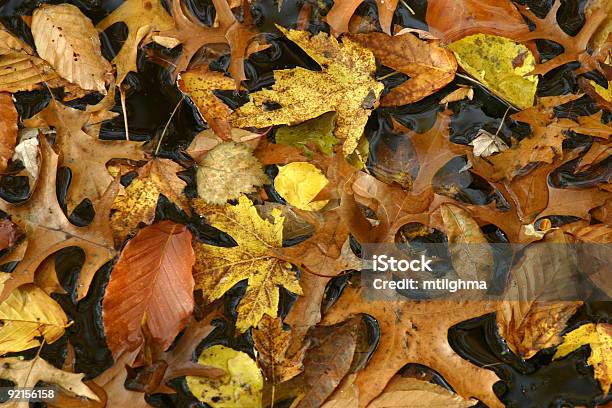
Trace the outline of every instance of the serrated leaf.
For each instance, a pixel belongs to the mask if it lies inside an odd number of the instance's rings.
[[[111,69],[110,63],[103,58],[101,52],[101,45],[98,35],[90,19],[85,16],[76,6],[69,4],[61,4],[59,5],[44,5],[34,11],[32,18],[32,33],[38,54],[45,60],[49,62],[60,76],[86,90],[93,90],[106,94],[105,80]]]
[[[259,161],[253,156],[250,148],[246,145],[233,142],[223,142],[211,149],[199,164],[197,172],[197,180],[198,196],[206,202],[212,204],[224,204],[227,200],[236,199],[243,193],[253,192],[255,186],[262,186],[268,179]]]
[[[376,67],[372,53],[349,39],[344,39],[341,44],[334,38],[322,32],[313,37],[307,32],[281,29],[287,37],[301,48],[322,67],[322,71],[313,71],[299,67],[291,69],[275,71],[275,83],[271,88],[252,93],[250,101],[236,110],[231,117],[233,125],[239,127],[266,127],[274,125],[293,125],[319,116],[330,111],[335,111],[338,116],[334,135],[344,141],[343,151],[346,156],[355,150],[372,109],[377,106],[378,98],[384,86],[372,77]],[[265,108],[270,103],[277,103],[281,108],[271,110]]]
[[[201,200],[194,200],[194,207],[198,213],[206,217],[212,226],[229,234],[239,245],[234,247],[219,247],[201,243],[195,243],[196,261],[194,268],[194,277],[196,281],[196,288],[203,290],[203,295],[209,302],[219,298],[240,281],[249,280],[246,292],[238,306],[238,318],[235,327],[242,333],[252,326],[257,326],[264,314],[276,317],[279,298],[279,285],[296,294],[302,293],[297,277],[290,264],[276,257],[275,248],[282,247],[282,238],[283,218],[277,210],[272,211],[273,222],[266,221],[259,216],[255,207],[247,197],[241,195],[237,205],[215,206],[207,205]]]

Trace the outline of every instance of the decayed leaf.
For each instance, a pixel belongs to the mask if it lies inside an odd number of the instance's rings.
[[[296,294],[302,293],[296,276],[288,263],[276,257],[275,248],[282,247],[282,234],[283,218],[278,210],[272,212],[273,222],[264,221],[257,213],[256,209],[247,197],[241,196],[237,205],[221,207],[207,205],[198,200],[194,200],[194,207],[198,213],[206,217],[212,226],[230,234],[239,246],[227,248],[199,243],[195,243],[196,259],[194,274],[197,289],[202,289],[206,299],[210,301],[217,299],[237,283],[248,278],[248,288],[238,307],[238,318],[235,327],[242,332],[253,326],[257,326],[264,314],[276,317],[279,297],[279,285]]]
[[[194,396],[214,408],[231,408],[235,407],[248,408],[261,408],[261,403],[263,384],[263,377],[254,360],[245,353],[220,345],[215,345],[202,351],[198,359],[198,363],[222,369],[227,373],[223,376],[215,379],[189,376],[186,377],[187,385]]]
[[[527,75],[535,66],[535,59],[529,49],[522,44],[518,44],[507,38],[485,34],[476,34],[462,39],[449,45],[449,47],[454,53],[460,66],[472,76],[482,83],[499,96],[518,108],[523,109],[533,106],[534,98],[538,82],[538,77],[534,75]]]
[[[563,53],[543,63],[538,64],[530,73],[531,75],[539,74],[543,75],[555,68],[567,63],[574,61],[583,61],[589,57],[586,53],[589,41],[600,25],[606,17],[606,12],[601,9],[597,9],[590,13],[586,22],[578,34],[574,36],[569,35],[557,24],[557,13],[562,2],[558,0],[554,0],[553,5],[544,19],[540,19],[526,6],[522,5],[518,5],[520,11],[536,26],[535,30],[521,34],[515,37],[518,41],[526,41],[538,39],[547,39],[555,42],[563,46]]]
[[[561,341],[560,333],[569,319],[583,302],[566,299],[576,299],[580,297],[575,286],[575,262],[570,251],[566,246],[568,242],[562,231],[554,231],[548,234],[543,244],[535,243],[526,249],[522,258],[512,269],[509,283],[497,314],[498,329],[512,351],[522,357],[528,359],[542,349],[556,345]]]
[[[140,223],[151,224],[155,217],[155,212],[159,196],[163,194],[167,198],[181,207],[186,213],[190,213],[187,201],[183,194],[186,183],[177,176],[177,172],[182,171],[182,167],[173,161],[166,159],[153,159],[138,170],[138,176],[122,191],[116,196],[111,209],[116,210],[113,214],[110,221],[116,242],[121,242],[136,230]]]
[[[339,141],[333,135],[337,116],[335,112],[329,112],[318,117],[294,126],[281,126],[276,130],[275,137],[275,142],[279,144],[283,144],[302,148],[307,155],[311,153],[310,146],[314,146],[324,154],[331,155],[334,147]]]
[[[443,204],[440,208],[442,218],[444,223],[445,231],[448,238],[449,248],[453,267],[460,279],[487,281],[490,279],[494,266],[493,252],[479,226],[466,210],[456,205],[448,204]]]
[[[367,408],[400,408],[404,407],[417,408],[466,408],[476,405],[477,401],[464,399],[448,390],[438,385],[429,382],[407,377],[396,376],[390,380],[383,393],[369,404]]]
[[[10,248],[16,243],[20,235],[19,229],[16,224],[8,219],[4,218],[0,220],[0,251]]]
[[[509,148],[504,141],[496,135],[494,135],[483,129],[480,129],[478,133],[476,138],[469,143],[474,147],[473,152],[475,156],[488,157],[496,153],[505,151]]]
[[[17,352],[30,349],[41,344],[39,337],[43,337],[46,343],[51,344],[60,338],[63,334],[68,321],[66,315],[60,306],[41,289],[33,285],[24,285],[14,290],[5,301],[0,304],[0,320],[4,323],[0,329],[0,355],[9,352]]]
[[[128,30],[128,35],[121,49],[111,62],[117,67],[116,84],[121,85],[129,72],[137,72],[137,67],[136,62],[138,47],[142,40],[152,32],[156,30],[160,31],[172,28],[172,19],[167,13],[163,7],[160,0],[126,0],[109,15],[97,24],[96,28],[100,31],[104,31],[114,24],[121,22],[126,23]]]
[[[243,193],[253,192],[255,186],[261,186],[269,180],[264,172],[260,162],[254,157],[250,148],[244,144],[229,141],[220,143],[209,152],[199,164],[197,172],[197,178],[198,196],[207,203],[214,204],[225,204],[227,200],[236,199]]]
[[[210,127],[223,139],[227,140],[231,138],[231,127],[229,121],[229,117],[232,111],[229,107],[222,102],[213,92],[215,90],[231,90],[235,88],[234,81],[220,72],[209,70],[206,66],[202,66],[181,74],[178,81],[179,88],[185,93],[189,95]]]
[[[235,17],[227,0],[213,0],[218,25],[211,27],[205,26],[195,17],[190,14],[186,15],[179,0],[172,0],[172,12],[174,20],[174,28],[161,33],[161,35],[177,39],[182,45],[182,54],[176,63],[175,74],[184,71],[188,66],[192,58],[200,48],[208,44],[227,44],[230,48],[231,61],[228,71],[234,80],[236,89],[240,89],[240,82],[246,79],[244,68],[244,61],[251,53],[265,49],[267,46],[256,44],[254,40],[258,33],[251,25],[250,9],[244,9],[245,22],[241,24]]]
[[[349,23],[358,6],[363,3],[363,0],[336,0],[326,16],[326,20],[335,35],[341,34],[349,31]],[[395,10],[397,6],[398,0],[376,0],[380,25],[383,31],[388,34],[391,34],[391,26]]]
[[[453,80],[457,67],[457,63],[451,52],[440,46],[438,40],[421,40],[410,33],[392,36],[381,33],[357,34],[349,37],[363,46],[368,47],[382,64],[408,75],[410,79],[393,89],[381,99],[381,105],[386,106],[397,106],[415,102],[437,91]]]
[[[607,395],[610,389],[612,382],[612,325],[604,323],[595,324],[593,323],[588,323],[568,333],[563,336],[563,342],[558,348],[553,358],[554,359],[562,358],[582,346],[588,344],[591,349],[591,353],[587,361],[589,365],[593,366],[595,374],[595,378],[598,379],[604,394]]]
[[[59,5],[43,5],[34,11],[32,19],[32,33],[38,54],[45,60],[49,62],[60,76],[86,90],[93,90],[106,94],[105,78],[111,71],[111,64],[103,58],[101,52],[101,44],[97,33],[90,19],[85,16],[76,6],[69,4],[61,4]]]
[[[31,181],[37,181],[40,169],[39,162],[39,156],[38,129],[29,129],[25,128],[20,130],[18,134],[19,136],[19,144],[15,147],[15,151],[12,160],[20,160],[29,176]]]
[[[283,324],[280,318],[273,318],[265,314],[257,328],[252,331],[253,340],[255,347],[258,351],[258,360],[262,366],[267,379],[271,381],[275,384],[289,380],[299,374],[303,370],[302,361],[304,357],[305,349],[301,349],[298,353],[291,355],[287,355],[291,333],[283,329]]]
[[[497,0],[493,2],[484,2],[480,0],[457,0],[450,2],[443,0],[429,0],[427,6],[426,21],[432,32],[438,35],[448,43],[472,34],[482,33],[499,35],[512,38],[521,33],[528,33],[529,29],[516,7],[510,0]]]
[[[380,340],[366,367],[357,372],[356,383],[359,389],[359,407],[364,408],[382,392],[389,381],[402,367],[409,363],[416,363],[430,367],[442,376],[460,396],[466,399],[477,398],[489,407],[498,408],[503,406],[493,392],[491,386],[500,379],[491,371],[474,365],[457,355],[448,342],[448,329],[458,323],[494,311],[496,307],[495,302],[475,301],[467,301],[458,299],[418,301],[410,300],[366,300],[367,296],[360,285],[348,285],[337,302],[326,315],[323,320],[324,325],[346,320],[350,316],[364,313],[376,318],[380,329]]]
[[[112,159],[122,159],[140,160],[144,158],[141,142],[99,140],[96,133],[93,137],[84,131],[87,125],[99,121],[98,115],[102,115],[106,112],[104,103],[108,102],[104,99],[99,105],[91,106],[85,111],[71,108],[56,101],[52,100],[47,107],[32,118],[24,122],[27,127],[37,127],[44,125],[55,128],[57,134],[55,143],[61,154],[61,165],[71,169],[71,181],[66,198],[68,214],[84,199],[88,197],[95,205],[113,179],[106,168],[106,163]]]
[[[102,305],[103,319],[107,343],[115,358],[126,352],[136,350],[144,342],[141,326],[145,326],[153,341],[165,350],[171,345],[175,337],[184,327],[192,311],[194,303],[193,296],[194,282],[191,272],[195,257],[191,244],[191,234],[184,225],[176,224],[170,221],[162,221],[143,229],[125,246],[119,259],[112,272]]]
[[[275,71],[275,85],[270,89],[266,89],[250,94],[251,100],[233,113],[232,120],[233,125],[239,127],[265,127],[273,125],[293,125],[335,110],[338,115],[334,135],[338,138],[344,140],[343,151],[346,156],[353,152],[357,146],[372,108],[376,107],[383,85],[374,80],[372,76],[376,67],[372,52],[345,38],[342,43],[324,33],[311,37],[308,32],[289,30],[283,30],[287,38],[299,45],[307,54],[323,67],[322,71],[312,71],[299,67],[291,69]],[[272,102],[277,103],[281,107],[271,111],[264,106]]]
[[[114,256],[112,233],[108,224],[110,207],[117,190],[117,184],[111,184],[100,200],[93,221],[86,227],[77,227],[69,222],[57,201],[56,187],[56,175],[58,158],[43,136],[40,140],[42,156],[42,164],[38,181],[34,191],[26,203],[19,205],[12,205],[0,200],[0,209],[11,215],[13,221],[19,225],[25,233],[27,240],[27,248],[21,261],[11,274],[11,278],[5,282],[4,288],[0,296],[0,300],[4,300],[12,290],[22,284],[33,281],[36,269],[48,256],[63,248],[74,246],[80,247],[85,253],[85,263],[80,272],[76,290],[78,299],[84,297],[96,271]]]
[[[23,360],[17,357],[4,358],[0,359],[0,378],[13,382],[16,387],[28,388],[32,388],[40,381],[59,386],[63,392],[81,397],[85,397],[95,401],[99,401],[98,396],[86,385],[81,381],[85,374],[80,374],[72,373],[58,369],[38,356],[31,360]],[[14,408],[27,408],[29,405],[28,400],[15,403]]]
[[[357,346],[358,336],[362,324],[359,316],[337,325],[318,327],[314,329],[309,337],[310,346],[306,354],[304,362],[304,372],[300,377],[296,377],[294,383],[298,383],[302,388],[304,395],[295,408],[319,408],[339,384],[344,376],[349,372]]]
[[[0,172],[3,172],[6,168],[8,160],[12,158],[16,143],[17,133],[17,126],[18,116],[11,95],[2,91],[0,94]]]
[[[301,210],[316,211],[321,209],[327,204],[328,200],[316,201],[312,201],[318,194],[329,182],[319,169],[312,164],[305,162],[293,162],[281,167],[280,165],[278,174],[275,178],[274,182],[274,186],[277,192],[290,204]]]

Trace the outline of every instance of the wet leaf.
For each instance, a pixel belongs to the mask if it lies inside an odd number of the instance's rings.
[[[346,156],[352,153],[356,148],[372,108],[376,107],[383,86],[372,78],[375,68],[374,59],[370,51],[345,38],[341,44],[334,38],[322,33],[312,36],[307,32],[290,30],[284,32],[288,39],[294,42],[319,64],[324,68],[320,71],[311,71],[300,67],[275,71],[275,86],[250,94],[251,100],[236,110],[232,117],[233,125],[239,127],[265,127],[273,125],[294,125],[319,116],[333,110],[338,114],[334,136],[343,140],[343,151]],[[265,106],[272,103],[280,105],[279,109],[269,110]]]
[[[383,392],[383,393],[369,404],[367,408],[388,408],[397,407],[397,408],[409,406],[415,408],[467,408],[475,405],[478,401],[466,400],[446,389],[438,385],[412,378],[393,377]]]
[[[416,102],[442,88],[453,80],[457,67],[457,63],[451,52],[441,47],[438,40],[422,40],[410,33],[392,36],[381,33],[357,34],[350,37],[363,46],[368,47],[379,61],[384,65],[408,75],[410,79],[393,89],[381,99],[381,105],[386,106],[396,106]]]
[[[611,358],[612,354],[612,328],[609,324],[603,323],[596,324],[592,323],[587,323],[568,333],[563,336],[563,342],[558,348],[553,358],[554,359],[562,358],[584,345],[589,345],[591,349],[591,353],[588,360],[588,364],[594,367],[595,377],[598,380],[605,395],[608,394],[612,380],[611,368],[612,364]]]
[[[246,145],[229,141],[221,143],[209,151],[205,157],[199,163],[197,175],[198,196],[204,201],[210,204],[225,204],[227,200],[239,198],[242,193],[248,193],[254,191],[255,187],[260,186],[268,182],[268,178],[265,174],[259,161],[252,155],[252,151]]]
[[[537,76],[528,74],[535,68],[535,60],[530,50],[522,44],[518,44],[510,39],[494,35],[484,34],[476,34],[461,39],[448,46],[454,53],[460,66],[476,79],[496,94],[513,105],[521,109],[527,108],[533,105],[538,82]]]
[[[300,124],[292,126],[281,126],[276,130],[275,137],[276,143],[288,145],[302,148],[307,155],[311,153],[310,146],[314,146],[321,152],[328,155],[332,155],[334,146],[340,141],[333,136],[337,114],[334,112],[328,112],[317,118],[309,120]]]
[[[301,210],[317,211],[321,209],[327,204],[327,200],[319,201],[313,201],[319,192],[328,184],[328,180],[316,166],[306,162],[293,162],[279,168],[279,172],[274,181],[274,186],[278,193],[290,204]]]
[[[505,151],[509,148],[504,141],[497,136],[490,133],[483,129],[481,129],[478,133],[476,138],[469,143],[474,147],[473,151],[475,156],[488,157],[496,153]]]
[[[106,95],[106,88],[105,83],[111,70],[111,64],[102,57],[100,40],[91,20],[84,15],[77,7],[69,4],[62,4],[58,5],[44,5],[34,11],[32,18],[32,33],[38,54],[52,66],[60,76],[86,90],[94,90]]]
[[[288,263],[278,258],[275,251],[282,246],[282,234],[283,218],[278,211],[272,211],[273,222],[263,220],[257,213],[256,209],[248,198],[241,196],[236,206],[228,205],[223,207],[208,205],[199,200],[194,201],[194,207],[198,213],[206,218],[212,226],[230,234],[239,246],[226,248],[200,243],[195,243],[196,261],[194,268],[194,277],[196,281],[196,288],[203,290],[204,297],[209,301],[217,299],[239,282],[248,279],[248,289],[238,305],[238,319],[235,327],[241,332],[258,325],[264,314],[276,317],[279,298],[279,285],[298,295],[302,292],[295,274]]]
[[[202,351],[198,359],[198,363],[223,369],[227,374],[217,379],[203,378],[188,376],[186,379],[189,389],[198,399],[214,408],[231,408],[235,407],[254,408],[260,408],[262,405],[261,401],[263,384],[263,377],[256,363],[245,353],[220,345],[214,345]]]
[[[125,246],[112,272],[102,305],[103,319],[107,343],[115,358],[137,349],[144,341],[143,329],[147,331],[155,342],[164,350],[170,346],[177,335],[184,327],[192,311],[194,304],[193,296],[194,282],[191,272],[195,257],[191,244],[192,236],[185,226],[168,221],[162,221],[143,229]]]

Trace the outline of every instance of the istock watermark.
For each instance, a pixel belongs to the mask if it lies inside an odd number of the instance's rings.
[[[571,301],[588,299],[609,300],[610,287],[607,283],[612,276],[612,245],[535,243],[527,245],[501,243],[463,244],[421,243],[415,245],[379,244],[366,244],[362,246],[362,269],[361,278],[362,292],[365,297],[378,300],[383,299],[395,300],[405,298],[422,300],[433,299],[459,299],[537,301]]]

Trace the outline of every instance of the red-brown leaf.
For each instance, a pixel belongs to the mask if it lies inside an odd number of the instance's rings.
[[[0,172],[5,170],[9,159],[13,156],[14,150],[16,144],[18,115],[13,102],[11,94],[3,92],[4,93],[0,93]]]
[[[162,221],[143,229],[126,245],[112,273],[103,302],[103,318],[108,347],[116,358],[126,351],[136,350],[144,341],[141,325],[145,324],[153,339],[162,349],[167,349],[177,335],[184,327],[192,311],[194,303],[193,297],[194,281],[192,275],[192,268],[195,258],[191,243],[192,236],[185,226],[168,221]]]

